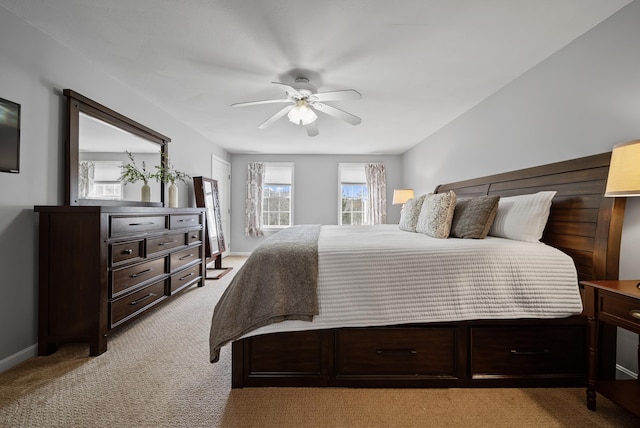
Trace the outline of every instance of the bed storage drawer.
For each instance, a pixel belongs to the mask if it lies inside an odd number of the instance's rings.
[[[486,379],[512,377],[517,378],[554,376],[583,377],[586,372],[586,335],[583,327],[564,327],[560,326],[536,327],[519,326],[517,327],[472,327],[471,332],[471,375],[473,379]]]
[[[242,381],[245,386],[258,386],[268,378],[271,386],[328,386],[328,366],[326,362],[330,355],[332,333],[321,330],[313,331],[294,332],[251,337],[242,341],[244,347],[246,351],[243,364],[244,368]]]
[[[336,359],[336,377],[382,376],[439,377],[456,377],[456,328],[438,327],[424,329],[401,327],[395,328],[364,329],[352,328],[337,330],[335,339],[337,352]]]

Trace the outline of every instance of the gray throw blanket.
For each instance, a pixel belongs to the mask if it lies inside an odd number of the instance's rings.
[[[313,316],[318,314],[317,282],[318,278],[318,239],[321,225],[300,225],[287,228],[267,238],[255,249],[242,267],[238,271],[216,306],[213,315],[210,333],[210,359],[212,363],[218,361],[221,347],[251,331],[266,325],[287,320],[312,321]]]

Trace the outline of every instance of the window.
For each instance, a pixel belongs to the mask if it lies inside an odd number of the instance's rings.
[[[339,204],[340,208],[339,225],[360,225],[367,224],[368,196],[368,188],[366,180],[364,164],[339,164],[339,181],[340,185],[339,194]]]
[[[262,206],[263,226],[266,228],[283,228],[293,225],[292,195],[293,191],[293,164],[287,163],[265,163]]]

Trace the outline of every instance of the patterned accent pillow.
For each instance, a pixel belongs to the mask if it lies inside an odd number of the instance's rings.
[[[482,196],[478,197],[457,198],[450,234],[451,237],[461,238],[482,239],[486,237],[495,219],[498,208],[499,200],[499,196]]]
[[[416,199],[410,199],[405,203],[401,213],[401,216],[398,229],[411,232],[416,232],[416,227],[423,203],[426,195],[423,195]]]
[[[440,194],[426,194],[416,226],[416,232],[422,233],[432,237],[441,239],[448,238],[450,231],[453,216],[456,203],[456,194],[452,191]]]
[[[549,215],[552,201],[557,191],[541,191],[534,194],[521,195],[501,198],[499,202],[497,214],[494,222],[489,232],[489,235],[510,239],[531,242],[537,242],[541,240]]]

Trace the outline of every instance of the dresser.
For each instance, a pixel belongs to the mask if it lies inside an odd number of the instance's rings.
[[[203,286],[205,267],[203,248],[205,217],[203,208],[179,208],[100,206],[37,206],[33,209],[39,214],[39,294],[38,355],[50,355],[61,342],[81,342],[89,344],[90,355],[99,355],[107,351],[107,337],[115,330],[193,285]]]

